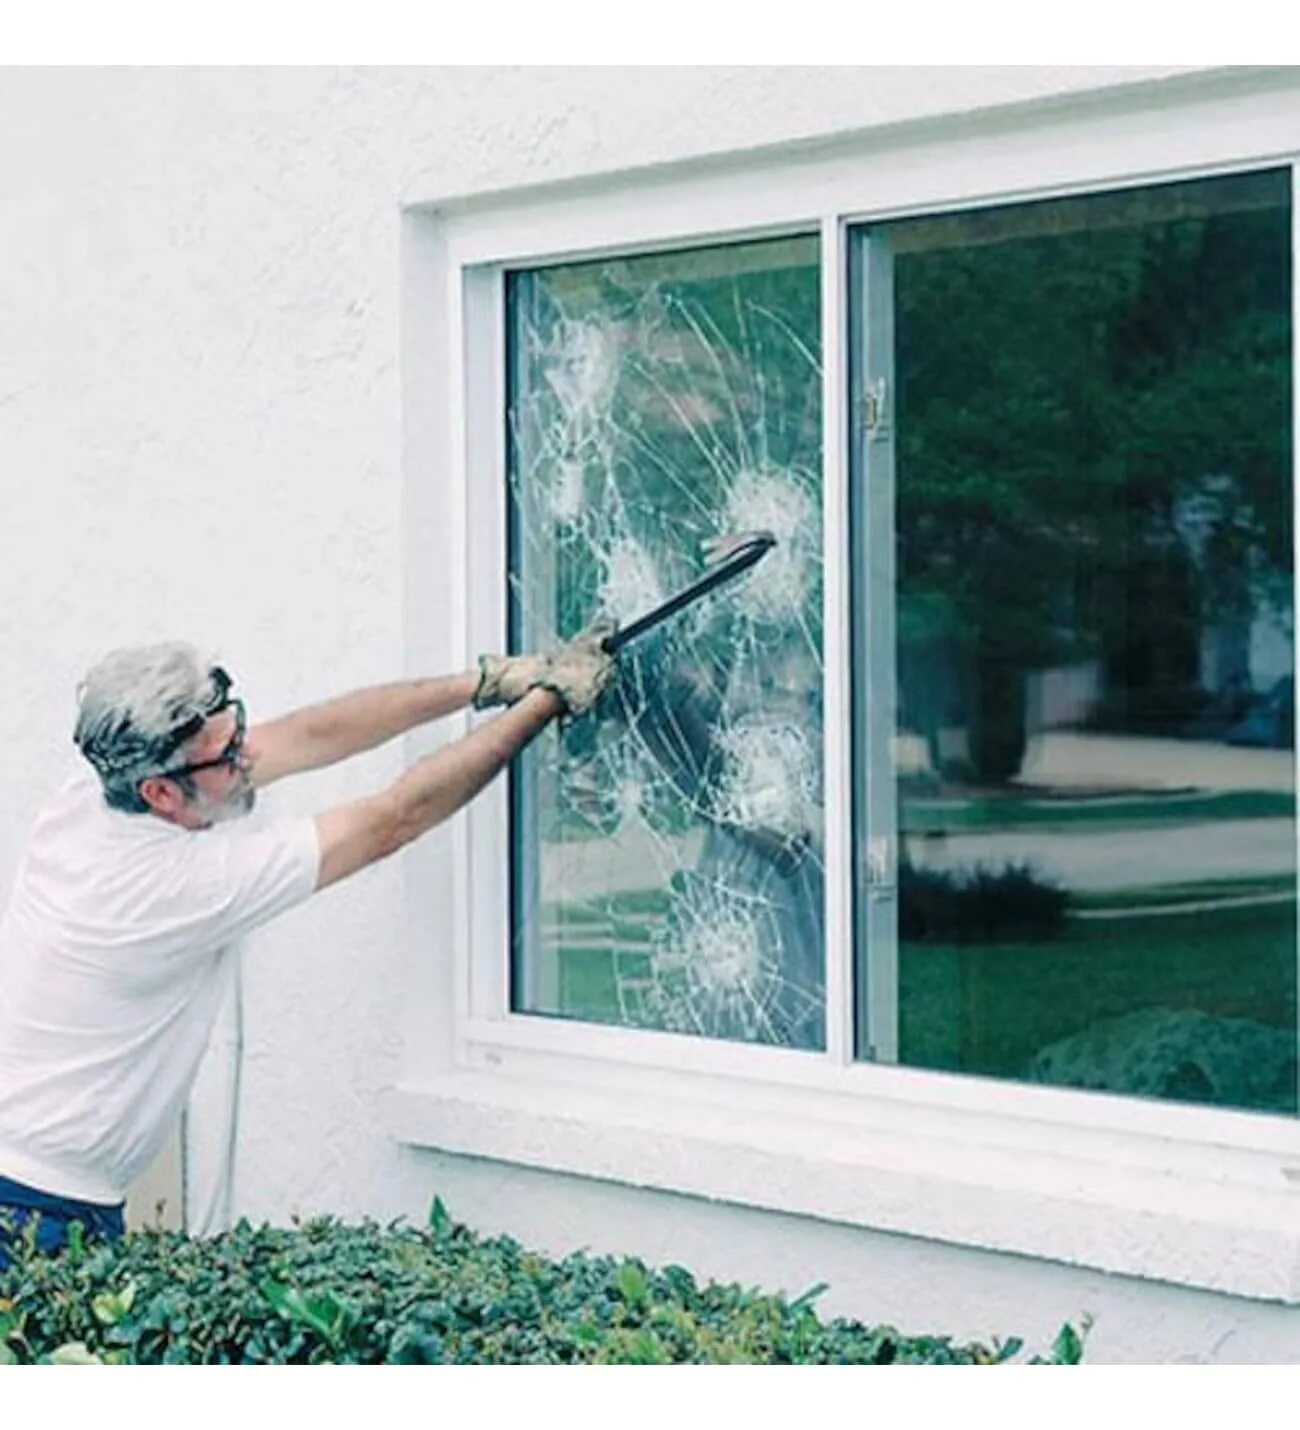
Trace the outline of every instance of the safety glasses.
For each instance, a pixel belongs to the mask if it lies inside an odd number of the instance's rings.
[[[238,696],[228,700],[217,709],[210,712],[212,716],[227,708],[234,708],[236,722],[233,734],[223,749],[215,758],[171,768],[160,772],[160,777],[178,778],[191,775],[206,769],[235,766],[242,750],[246,729],[246,715],[244,703]]]

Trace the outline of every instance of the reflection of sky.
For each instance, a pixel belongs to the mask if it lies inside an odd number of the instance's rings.
[[[1293,637],[1280,620],[1265,612],[1252,621],[1249,632],[1249,661],[1252,683],[1255,690],[1268,691],[1279,680],[1291,675],[1294,661]]]

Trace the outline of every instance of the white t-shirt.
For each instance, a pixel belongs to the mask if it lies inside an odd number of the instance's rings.
[[[53,1194],[99,1203],[117,1203],[160,1150],[191,1088],[230,974],[235,939],[307,898],[316,887],[320,849],[311,817],[264,821],[258,813],[191,833],[150,814],[126,814],[107,807],[97,776],[88,768],[71,777],[37,819],[0,926],[0,1174]]]

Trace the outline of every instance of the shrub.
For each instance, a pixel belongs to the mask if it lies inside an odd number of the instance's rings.
[[[982,866],[950,871],[920,869],[905,861],[899,868],[899,936],[905,940],[952,943],[983,943],[1004,940],[1043,940],[1057,937],[1064,929],[1069,896],[1061,887],[1037,877],[1028,864],[1007,863],[1000,871]]]
[[[652,1270],[635,1260],[575,1254],[558,1261],[534,1254],[507,1237],[482,1238],[451,1220],[437,1199],[427,1229],[317,1219],[284,1229],[240,1223],[229,1232],[203,1241],[161,1231],[136,1232],[113,1244],[84,1244],[78,1235],[58,1256],[46,1257],[19,1243],[0,1279],[0,1362],[231,1363],[732,1363],[997,1364],[1021,1350],[1017,1340],[962,1345],[940,1336],[905,1336],[890,1327],[819,1319],[813,1307],[821,1285],[791,1301],[732,1285],[700,1284],[681,1266]],[[1078,1361],[1082,1342],[1065,1326],[1043,1364]]]

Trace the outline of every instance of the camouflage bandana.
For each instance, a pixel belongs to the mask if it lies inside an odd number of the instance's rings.
[[[160,735],[139,730],[128,717],[92,744],[78,745],[83,754],[104,780],[138,771],[145,774],[150,768],[161,768],[179,748],[201,730],[206,720],[227,707],[232,679],[222,667],[214,666],[210,672],[212,687],[210,695],[196,707],[193,703],[187,703],[171,711],[172,728]]]

